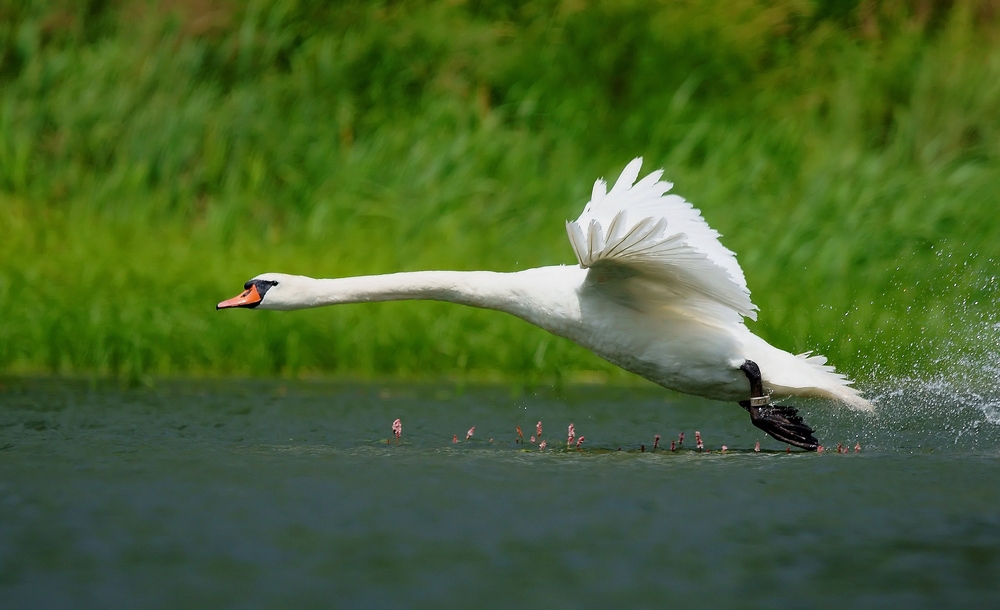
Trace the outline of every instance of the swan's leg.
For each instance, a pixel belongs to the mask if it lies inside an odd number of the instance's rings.
[[[795,408],[787,406],[772,405],[768,396],[764,391],[761,374],[758,365],[749,359],[740,367],[750,382],[751,398],[738,403],[749,412],[753,424],[774,438],[785,443],[814,452],[818,446],[818,441],[813,435],[813,430],[802,419]]]

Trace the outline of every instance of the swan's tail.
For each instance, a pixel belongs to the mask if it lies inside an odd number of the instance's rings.
[[[795,356],[782,351],[782,357],[771,370],[764,370],[764,385],[770,388],[776,397],[787,396],[812,397],[832,400],[844,403],[857,410],[874,411],[873,405],[861,395],[860,391],[850,386],[852,382],[844,375],[836,372],[834,367],[826,364],[827,359],[823,356],[806,353]]]

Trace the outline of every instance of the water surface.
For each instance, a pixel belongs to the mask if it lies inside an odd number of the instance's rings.
[[[802,409],[828,449],[824,454],[784,453],[784,446],[758,432],[738,406],[699,400],[649,388],[579,387],[518,392],[509,388],[259,381],[157,383],[155,388],[130,390],[72,381],[6,380],[0,389],[0,607],[248,607],[722,607],[930,607],[996,604],[1000,598],[1000,432],[989,397],[956,400],[903,389],[882,395],[879,415],[873,418],[814,403]],[[580,450],[565,449],[568,423],[586,438]],[[540,419],[547,450],[528,440]],[[700,430],[710,453],[694,450],[694,430]],[[669,442],[685,431],[684,450],[670,452]],[[396,417],[403,426],[398,445],[390,429]],[[516,425],[523,429],[526,445],[517,443]],[[838,442],[852,450],[846,455],[834,452]],[[651,451],[655,434],[663,436],[658,451]]]

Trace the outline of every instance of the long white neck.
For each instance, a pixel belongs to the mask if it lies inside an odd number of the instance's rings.
[[[503,298],[502,291],[498,290],[499,284],[506,284],[507,274],[488,272],[420,271],[388,274],[330,279],[314,279],[300,276],[302,282],[296,281],[296,302],[282,309],[293,309],[352,303],[404,300],[437,300],[493,309]]]
[[[300,276],[265,274],[260,278],[275,278],[280,283],[270,290],[261,304],[260,309],[290,310],[340,304],[402,300],[438,300],[506,312],[548,329],[555,323],[559,326],[567,318],[579,318],[578,287],[585,275],[585,269],[558,266],[534,269],[513,273],[502,273],[483,271],[425,271],[330,279],[316,279]]]

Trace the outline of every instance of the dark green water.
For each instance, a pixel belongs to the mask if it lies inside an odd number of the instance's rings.
[[[681,397],[654,389],[573,388],[516,394],[503,387],[398,386],[267,382],[171,382],[146,390],[121,390],[71,382],[6,380],[0,390],[0,608],[85,607],[291,607],[761,607],[849,608],[994,606],[1000,602],[1000,432],[996,400],[931,388],[884,391],[879,417],[866,417],[819,405],[806,405],[806,417],[826,445],[862,443],[861,454],[784,454],[782,446],[759,434],[739,407]],[[550,449],[525,451],[514,442],[516,424],[529,436],[541,419]],[[666,448],[679,431],[686,432],[685,452],[649,451],[655,433]],[[565,450],[566,425],[586,436],[582,451]],[[395,418],[402,420],[402,444],[385,444]],[[693,451],[696,428],[713,453]]]

